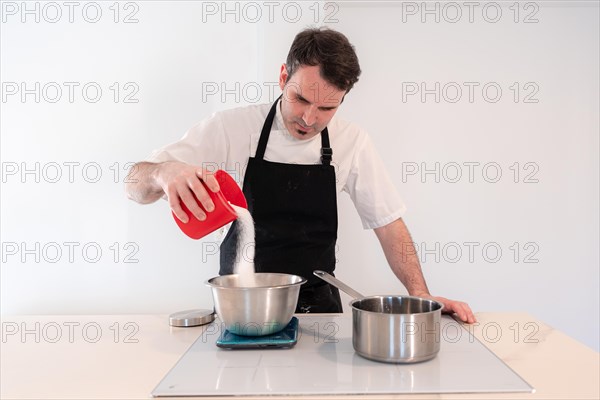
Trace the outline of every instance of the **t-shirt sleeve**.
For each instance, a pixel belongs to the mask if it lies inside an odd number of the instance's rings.
[[[147,161],[156,163],[168,161],[179,161],[194,165],[201,166],[210,170],[218,169],[221,165],[227,161],[229,143],[219,114],[213,114],[212,116],[202,121],[187,131],[181,139],[154,151],[147,159]]]
[[[346,184],[344,190],[348,192],[360,216],[364,229],[372,229],[384,226],[402,217],[406,211],[406,207],[390,177],[381,158],[377,152],[368,135],[364,134],[358,141]]]

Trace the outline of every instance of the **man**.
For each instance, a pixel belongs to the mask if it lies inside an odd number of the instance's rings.
[[[206,215],[195,199],[199,201],[207,212],[213,211],[214,206],[201,181],[213,192],[219,191],[217,180],[201,166],[206,163],[215,163],[233,169],[237,165],[248,165],[244,175],[243,190],[256,223],[255,265],[257,272],[282,272],[300,275],[309,280],[301,289],[297,312],[342,312],[339,291],[312,275],[312,271],[318,269],[333,273],[335,266],[335,244],[337,237],[337,192],[346,191],[351,196],[365,228],[374,229],[391,268],[411,295],[432,298],[444,304],[444,312],[457,314],[460,319],[469,323],[476,322],[471,309],[464,303],[430,295],[407,229],[401,217],[405,208],[367,134],[357,126],[334,117],[345,96],[357,81],[361,71],[354,49],[345,36],[330,29],[308,29],[296,35],[285,64],[281,66],[279,81],[283,94],[273,105],[248,106],[217,113],[194,127],[180,140],[154,153],[150,161],[136,164],[133,168],[136,180],[127,186],[129,197],[141,203],[150,203],[166,195],[173,213],[185,223],[188,219],[179,202],[184,203],[196,218],[204,220]],[[221,246],[221,274],[232,273],[237,238],[235,229],[230,229]]]

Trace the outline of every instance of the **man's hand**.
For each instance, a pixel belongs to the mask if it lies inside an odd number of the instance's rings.
[[[142,204],[153,203],[165,195],[173,212],[182,222],[187,223],[188,219],[187,215],[183,210],[180,203],[183,202],[195,217],[200,220],[206,220],[206,214],[197,203],[196,197],[208,212],[214,210],[214,205],[202,182],[204,182],[211,191],[219,192],[219,185],[213,174],[200,167],[193,166],[182,162],[174,161],[159,163],[141,162],[136,164],[131,168],[126,181],[126,191],[129,198]]]
[[[170,161],[159,164],[155,170],[153,176],[156,182],[167,196],[170,207],[173,212],[183,223],[187,223],[189,219],[179,203],[183,202],[193,215],[201,221],[206,219],[206,214],[198,204],[196,198],[200,202],[204,209],[210,212],[214,210],[214,204],[204,186],[202,180],[211,191],[216,192],[220,190],[219,185],[214,175],[202,168],[176,161]]]
[[[453,314],[455,313],[460,320],[469,324],[475,323],[476,319],[470,307],[467,303],[459,301],[448,299],[443,297],[427,295],[421,295],[417,297],[421,297],[426,298],[440,302],[444,305],[442,312],[446,314]]]

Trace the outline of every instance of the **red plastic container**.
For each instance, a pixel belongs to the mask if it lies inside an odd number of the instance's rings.
[[[240,188],[233,178],[223,170],[219,170],[214,174],[220,186],[220,191],[216,193],[212,191],[203,183],[216,208],[211,212],[207,212],[199,202],[198,203],[207,216],[205,220],[201,221],[196,218],[182,202],[180,205],[189,218],[188,222],[184,223],[177,218],[173,212],[173,216],[180,229],[188,236],[193,239],[199,239],[229,223],[237,219],[237,215],[229,203],[248,209],[247,203],[244,195]]]

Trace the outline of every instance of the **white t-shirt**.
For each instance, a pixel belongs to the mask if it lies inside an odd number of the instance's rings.
[[[348,192],[360,216],[364,229],[372,229],[389,224],[402,216],[406,208],[387,172],[367,133],[356,125],[342,120],[334,116],[328,125],[330,145],[333,150],[332,164],[335,168],[337,192]],[[263,104],[242,107],[216,113],[194,126],[178,141],[153,152],[147,161],[158,162],[176,160],[206,168],[210,170],[222,169],[231,174],[241,187],[249,157],[254,157],[262,128],[271,104]],[[264,159],[268,161],[292,164],[320,164],[321,135],[317,135],[307,140],[296,139],[285,128],[279,106],[277,111],[265,153]]]

